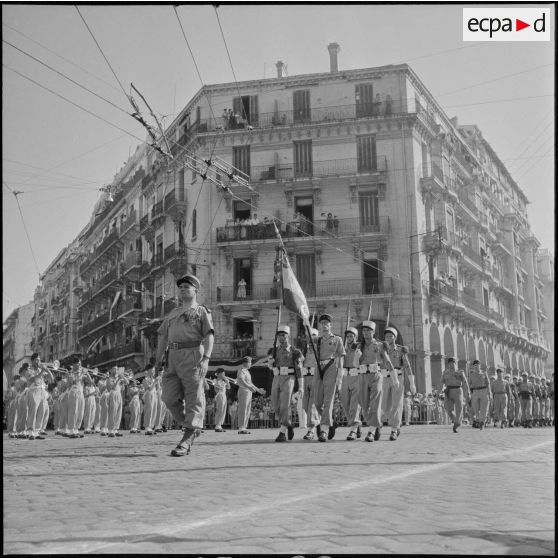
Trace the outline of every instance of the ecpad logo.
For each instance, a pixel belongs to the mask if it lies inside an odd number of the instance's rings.
[[[550,41],[550,27],[551,21],[550,8],[515,8],[511,6],[506,8],[463,8],[463,41]]]

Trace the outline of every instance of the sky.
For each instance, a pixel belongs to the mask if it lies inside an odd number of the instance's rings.
[[[328,43],[340,44],[339,70],[408,63],[450,117],[457,116],[460,124],[476,124],[529,199],[528,211],[532,230],[543,246],[554,253],[554,27],[549,42],[462,42],[462,11],[467,4],[268,5],[221,5],[216,10],[210,5],[182,5],[176,8],[194,58],[189,51],[172,5],[77,5],[28,5],[2,4],[3,69],[2,114],[3,319],[15,308],[31,301],[41,273],[87,224],[102,187],[110,182],[139,143],[145,140],[145,130],[128,113],[132,112],[125,95],[133,82],[167,125],[203,85],[275,77],[277,60],[287,63],[288,76],[329,71]]]

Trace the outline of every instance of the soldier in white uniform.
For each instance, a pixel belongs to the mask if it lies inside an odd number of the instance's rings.
[[[351,428],[346,440],[351,441],[361,437],[361,407],[359,401],[359,367],[361,354],[360,345],[357,341],[358,335],[358,330],[353,327],[349,327],[345,333],[345,353],[342,384],[339,395],[341,404],[347,418],[347,425]]]
[[[302,376],[304,380],[302,406],[306,416],[306,423],[307,433],[302,437],[306,440],[311,440],[315,438],[314,429],[316,428],[320,429],[320,416],[314,403],[314,377],[318,372],[315,355],[309,340],[302,370]],[[310,333],[315,344],[317,343],[318,333],[317,329],[311,328]]]

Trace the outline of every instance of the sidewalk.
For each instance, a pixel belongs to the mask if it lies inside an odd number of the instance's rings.
[[[190,554],[303,553],[339,554],[344,553],[493,554],[554,555],[554,486],[555,458],[554,428],[477,430],[464,425],[456,435],[449,426],[405,426],[397,442],[389,442],[389,429],[384,428],[379,442],[344,441],[349,429],[340,427],[334,440],[326,443],[302,441],[304,430],[296,429],[293,442],[280,444],[274,442],[277,430],[253,430],[250,436],[207,431],[196,441],[191,455],[176,459],[168,455],[180,437],[178,430],[152,436],[125,434],[123,438],[106,438],[96,435],[74,440],[51,435],[44,441],[13,440],[4,435],[4,553],[181,553]]]

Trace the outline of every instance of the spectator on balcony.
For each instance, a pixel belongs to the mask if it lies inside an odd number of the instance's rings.
[[[241,300],[246,299],[246,287],[247,283],[243,277],[242,277],[238,283],[237,298]]]
[[[326,222],[326,230],[329,234],[333,234],[333,230],[334,226],[333,221],[333,215],[332,213],[328,213],[327,215]]]
[[[392,114],[393,108],[393,102],[391,97],[389,94],[386,96],[385,105],[385,114],[388,115]]]
[[[339,230],[339,221],[336,215],[333,218],[333,232],[337,237]]]
[[[222,125],[224,130],[227,130],[229,127],[229,113],[230,109],[228,109],[224,108],[223,110],[222,119],[223,123]]]

